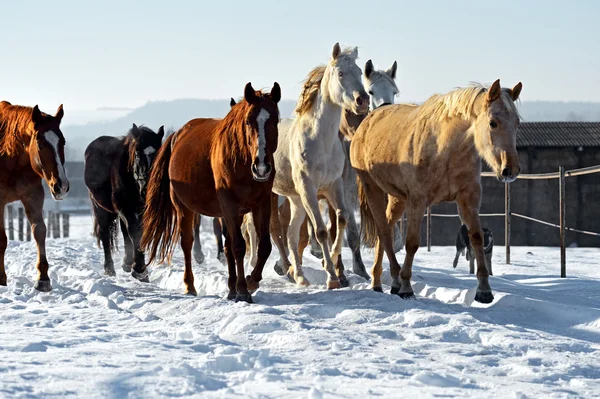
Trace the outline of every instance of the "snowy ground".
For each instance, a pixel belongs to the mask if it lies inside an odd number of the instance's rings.
[[[10,242],[6,257],[9,286],[0,288],[0,397],[190,397],[259,397],[263,398],[396,397],[422,398],[431,397],[525,398],[592,397],[600,395],[600,249],[572,248],[567,251],[569,279],[559,279],[559,251],[555,248],[513,248],[513,265],[503,265],[503,247],[496,247],[494,258],[496,275],[490,279],[496,298],[490,306],[472,302],[476,280],[467,274],[467,263],[463,258],[457,270],[452,269],[453,248],[434,247],[429,254],[423,247],[417,254],[413,281],[418,300],[405,301],[395,296],[369,291],[366,281],[350,273],[351,288],[328,292],[324,289],[325,275],[316,259],[305,254],[306,274],[313,284],[309,289],[300,289],[275,274],[269,261],[261,289],[254,296],[256,304],[233,303],[223,299],[227,292],[225,267],[216,261],[210,223],[204,223],[203,241],[208,263],[194,268],[199,297],[182,296],[182,254],[177,252],[173,267],[152,266],[149,285],[137,282],[118,269],[117,279],[102,276],[103,257],[90,234],[90,217],[73,218],[72,239],[48,240],[47,249],[54,291],[44,294],[33,290],[36,254],[34,244]],[[363,252],[370,265],[372,253]],[[346,247],[343,258],[350,259]]]

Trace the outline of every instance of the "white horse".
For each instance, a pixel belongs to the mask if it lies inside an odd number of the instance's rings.
[[[342,271],[334,267],[341,250],[348,212],[346,207],[342,175],[346,158],[342,144],[338,137],[342,109],[350,110],[356,114],[366,113],[370,101],[361,80],[361,69],[355,64],[359,53],[356,48],[342,50],[337,42],[333,48],[332,56],[327,66],[315,68],[309,73],[295,111],[297,116],[288,127],[280,123],[278,148],[274,155],[276,172],[273,193],[289,198],[291,210],[291,219],[287,235],[289,248],[292,255],[292,266],[284,271],[300,285],[310,285],[304,276],[298,250],[298,244],[300,228],[307,214],[316,232],[316,236],[323,253],[323,266],[328,273],[327,284],[328,289],[340,288],[342,282],[348,284]],[[319,196],[324,196],[336,210],[337,231],[331,254],[329,250],[327,229],[320,212],[318,201]],[[278,202],[275,198],[273,202],[272,220],[279,225],[277,208]],[[285,254],[285,249],[279,235],[275,235],[278,248]]]

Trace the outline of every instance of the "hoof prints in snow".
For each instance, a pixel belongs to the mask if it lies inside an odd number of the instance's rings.
[[[0,287],[0,357],[0,397],[66,396],[93,397],[166,397],[175,396],[222,397],[319,397],[396,396],[401,391],[404,396],[515,397],[592,397],[600,391],[600,373],[596,364],[600,354],[600,271],[595,267],[600,251],[591,249],[569,249],[570,279],[557,278],[558,249],[535,248],[536,257],[527,257],[528,248],[515,248],[512,256],[520,262],[515,266],[502,264],[500,255],[495,259],[497,275],[490,280],[496,299],[490,306],[472,303],[476,279],[468,274],[464,263],[452,270],[453,249],[434,247],[431,253],[419,252],[416,258],[414,289],[418,300],[405,301],[396,296],[372,292],[365,280],[349,272],[350,288],[326,292],[324,272],[311,256],[304,257],[312,287],[300,289],[272,271],[276,253],[271,256],[253,306],[225,301],[228,290],[226,268],[214,258],[213,240],[207,229],[201,233],[207,256],[204,265],[194,267],[198,297],[183,296],[181,252],[177,251],[172,266],[151,266],[149,284],[140,283],[118,268],[115,279],[103,275],[103,256],[91,237],[47,241],[53,292],[41,293],[33,290],[36,256],[34,244],[10,245],[6,255],[8,287]],[[390,285],[389,272],[385,270],[383,283]],[[366,264],[372,261],[372,253],[365,251]],[[349,259],[349,252],[344,248],[343,259]]]

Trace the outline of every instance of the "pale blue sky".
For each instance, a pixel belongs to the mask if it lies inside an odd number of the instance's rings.
[[[311,68],[328,60],[334,43],[359,46],[360,67],[370,58],[378,68],[386,68],[396,59],[399,64],[398,82],[401,92],[400,101],[422,101],[435,92],[444,92],[472,81],[489,83],[500,77],[504,87],[523,81],[522,100],[559,100],[600,101],[600,1],[455,0],[451,1],[324,1],[260,1],[164,1],[65,1],[2,1],[0,11],[0,99],[30,105],[37,103],[52,112],[60,102],[68,109],[89,109],[102,106],[121,107],[139,106],[148,101],[181,98],[225,98],[241,96],[244,84],[250,80],[256,87],[271,87],[274,80],[280,82],[284,98],[297,98],[302,80]]]

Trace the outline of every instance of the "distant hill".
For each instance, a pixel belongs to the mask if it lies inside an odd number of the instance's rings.
[[[191,119],[199,117],[224,117],[229,110],[229,100],[180,99],[171,101],[156,101],[148,103],[123,115],[121,110],[120,116],[107,121],[66,125],[62,129],[67,138],[67,158],[71,161],[82,161],[85,148],[95,138],[102,135],[111,135],[115,136],[124,135],[131,127],[132,123],[143,124],[155,130],[163,124],[166,130],[177,130],[185,123]],[[531,101],[533,102],[522,102],[519,108],[525,121],[600,121],[600,103]],[[282,118],[290,117],[295,106],[296,100],[282,100],[279,105]]]

